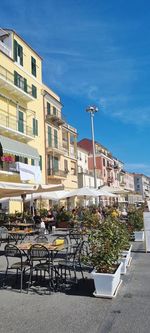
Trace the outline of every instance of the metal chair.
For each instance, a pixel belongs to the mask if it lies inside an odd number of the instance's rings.
[[[4,251],[4,254],[6,258],[7,264],[7,265],[5,273],[5,281],[6,279],[8,274],[8,270],[16,270],[17,278],[18,276],[18,272],[20,272],[21,277],[20,288],[21,293],[22,291],[23,281],[23,277],[26,269],[29,268],[29,264],[28,260],[25,260],[24,262],[24,255],[20,249],[15,245],[11,244],[6,244]],[[18,258],[18,261],[16,262],[12,262],[11,258]]]
[[[89,267],[83,263],[82,258],[89,255],[89,249],[88,242],[86,241],[82,241],[82,243],[78,244],[78,246],[75,245],[73,248],[73,251],[67,254],[66,259],[66,260],[61,261],[60,260],[58,264],[61,271],[61,272],[62,279],[63,277],[66,283],[67,279],[67,275],[69,275],[69,276],[71,280],[71,273],[73,270],[75,282],[77,282],[77,271],[81,271],[79,272],[81,273],[83,280],[84,278],[83,270],[88,267],[88,271],[89,269]],[[64,269],[64,273],[63,271]],[[68,270],[68,274],[67,273]]]
[[[38,272],[40,272],[40,277],[42,277],[42,272],[44,272],[44,279],[46,271],[48,274],[49,283],[49,287],[51,287],[50,282],[51,284],[51,271],[52,267],[50,253],[48,249],[45,246],[38,243],[39,244],[33,244],[30,249],[28,253],[30,260],[30,275],[28,285],[28,291],[29,289],[29,288],[32,284],[33,273],[35,270],[37,278]]]
[[[47,239],[46,235],[39,235],[33,240],[37,243],[48,243],[48,237]]]

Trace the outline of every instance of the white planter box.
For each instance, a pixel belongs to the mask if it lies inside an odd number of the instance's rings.
[[[97,273],[94,269],[91,274],[94,280],[95,288],[94,296],[99,297],[101,297],[112,298],[116,296],[118,289],[121,283],[120,277],[121,273],[121,271],[122,263],[120,263],[117,269],[114,274],[106,273]]]
[[[135,242],[136,241],[144,241],[144,231],[134,231]]]
[[[118,263],[122,263],[121,270],[121,274],[126,274],[128,263],[128,257],[124,255],[124,257],[123,255],[120,259],[119,257]]]
[[[132,258],[131,256],[132,244],[129,249],[130,250],[123,250],[122,252],[122,256],[126,256],[127,258],[127,263],[128,261],[127,266],[129,266]]]

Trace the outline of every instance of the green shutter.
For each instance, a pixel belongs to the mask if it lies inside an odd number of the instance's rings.
[[[24,90],[27,94],[27,80],[28,79],[24,78]]]
[[[38,137],[38,120],[36,118],[36,134]]]
[[[14,83],[17,87],[18,85],[18,74],[15,70],[14,72]]]
[[[38,120],[34,118],[33,119],[33,135],[39,136],[38,135]]]
[[[18,44],[18,55],[20,58],[20,65],[24,66],[23,65],[23,50],[22,46]]]
[[[53,113],[55,116],[57,112],[56,107],[53,107]]]
[[[58,158],[54,157],[53,160],[53,169],[54,171],[58,171]]]
[[[23,112],[19,111],[18,112],[18,131],[22,133],[24,133],[24,118],[23,120],[24,115]]]
[[[18,44],[16,40],[14,40],[14,61],[17,61],[17,55],[18,51],[17,53],[18,48]]]
[[[58,148],[58,135],[57,130],[54,130],[54,147],[57,148]]]
[[[52,145],[52,140],[51,131],[51,127],[48,126],[48,147],[51,147]]]
[[[36,77],[36,61],[32,56],[31,58],[31,70],[32,74]]]
[[[40,156],[39,164],[41,171],[42,169],[42,156],[40,154],[39,158]]]
[[[35,98],[37,98],[37,89],[33,84],[32,86],[32,96]]]
[[[34,166],[35,164],[35,163],[34,159],[31,159],[31,165]]]
[[[49,102],[47,102],[47,115],[50,115],[51,113],[51,107]]]

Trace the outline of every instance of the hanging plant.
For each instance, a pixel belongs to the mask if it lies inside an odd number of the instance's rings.
[[[13,155],[9,154],[4,154],[1,158],[1,160],[2,162],[11,163],[15,162],[15,157]]]

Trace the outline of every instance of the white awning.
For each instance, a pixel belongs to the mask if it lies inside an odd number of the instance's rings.
[[[2,146],[3,152],[8,153],[10,153],[14,155],[26,157],[31,159],[35,159],[39,160],[39,155],[38,150],[24,143],[22,143],[20,142],[1,135],[0,136],[0,142]]]

